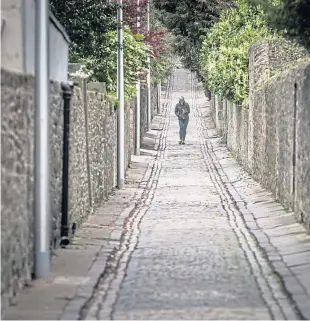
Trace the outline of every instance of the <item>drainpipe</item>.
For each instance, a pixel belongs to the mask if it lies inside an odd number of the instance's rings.
[[[35,198],[34,202],[35,210],[35,256],[34,273],[36,278],[39,279],[48,277],[50,270],[50,217],[49,168],[49,101],[49,57],[48,44],[49,0],[36,1],[36,22],[35,45],[35,138]]]
[[[62,187],[62,197],[61,214],[62,212],[61,221],[61,236],[60,245],[65,248],[70,242],[69,237],[69,216],[68,212],[69,194],[69,155],[70,123],[70,110],[71,100],[73,93],[73,88],[76,83],[70,82],[68,83],[61,83],[61,87],[63,91],[64,109],[64,122],[63,145],[63,164]]]

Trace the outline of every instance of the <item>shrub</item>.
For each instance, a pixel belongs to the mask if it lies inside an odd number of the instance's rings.
[[[246,0],[237,0],[237,7],[226,10],[221,13],[219,22],[210,29],[204,40],[201,52],[200,63],[202,75],[204,80],[211,91],[217,94],[222,98],[225,98],[235,103],[240,103],[246,99],[248,95],[249,85],[248,72],[248,52],[251,45],[260,39],[273,37],[272,33],[268,28],[264,12],[258,7],[250,6]]]

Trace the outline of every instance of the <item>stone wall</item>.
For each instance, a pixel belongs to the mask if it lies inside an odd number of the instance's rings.
[[[135,122],[135,113],[136,103],[136,99],[135,99],[130,102],[130,140],[131,154],[132,156],[135,152],[135,133],[136,129]]]
[[[299,46],[289,41],[283,39],[273,40],[261,39],[263,40],[258,41],[250,48],[249,55],[249,62],[250,68],[249,75],[250,87],[258,89],[265,84],[266,80],[277,73],[281,72],[288,68],[291,64],[295,62],[299,59],[306,57],[308,55],[307,51]]]
[[[129,102],[128,101],[125,105],[125,147],[125,166],[126,170],[129,164],[130,164],[131,158],[131,148],[130,144],[131,138],[131,130],[130,121],[131,117],[130,112],[131,103]]]
[[[6,71],[1,69],[1,115],[1,149],[2,153],[1,162],[1,188],[2,192],[1,223],[1,229],[2,309],[13,302],[16,295],[23,286],[32,279],[34,251],[34,109],[34,78]],[[86,218],[90,214],[104,202],[116,185],[117,112],[114,110],[114,100],[99,91],[87,92],[85,80],[79,80],[79,86],[74,89],[71,111],[70,137],[69,192],[69,206],[70,228],[74,222],[79,226]],[[50,162],[51,250],[54,251],[59,245],[61,215],[63,133],[63,99],[60,84],[56,83],[50,83]],[[125,168],[129,166],[131,154],[131,129],[130,105],[128,102],[125,107]]]
[[[294,186],[295,195],[294,199],[295,203],[295,210],[298,215],[298,220],[305,222],[306,226],[310,227],[310,148],[310,96],[309,92],[310,84],[310,64],[302,65],[295,71],[298,78],[298,82],[296,82],[296,102],[295,125],[296,149],[295,164],[296,162],[294,173],[295,177]]]
[[[151,105],[152,119],[158,112],[158,85],[157,83],[153,83],[151,87]]]
[[[1,257],[1,287],[2,309],[12,302],[17,292],[31,279],[33,270],[34,240],[34,108],[34,78],[8,72],[1,69],[1,154]],[[59,233],[59,222],[61,198],[62,159],[62,135],[63,131],[62,100],[59,83],[50,83],[50,143],[53,147],[50,153],[51,184],[50,189],[51,197],[50,201],[51,207],[52,247]]]
[[[71,119],[70,142],[70,167],[69,171],[70,197],[70,216],[71,224],[76,223],[77,227],[84,221],[86,217],[99,207],[107,198],[116,185],[117,149],[117,110],[114,109],[114,102],[112,98],[108,98],[105,94],[98,91],[86,92],[85,79],[75,91],[72,103]],[[130,120],[129,116],[130,112],[128,104],[125,104],[125,168],[127,168],[130,162],[130,135],[129,131],[130,125]]]
[[[143,83],[141,83],[140,90],[140,105],[141,103],[140,110],[140,141],[142,144],[142,140],[148,130],[147,126],[148,120],[148,112],[147,108],[148,100],[148,95],[147,86]],[[134,154],[135,150],[135,142],[136,120],[135,114],[136,112],[137,102],[135,97],[129,104],[130,112],[130,127],[129,132],[131,144],[130,143],[131,149],[131,154]],[[152,85],[151,90],[151,104],[152,104],[151,108],[152,118],[157,114],[159,102],[158,89],[158,84]]]
[[[148,94],[147,87],[145,84],[141,83],[140,99],[140,103],[141,107],[140,108],[140,140],[142,143],[142,140],[148,129],[147,127],[148,121],[148,112],[147,108],[148,102]]]
[[[310,108],[310,63],[300,63],[294,67],[289,68],[284,54],[277,60],[275,56],[275,50],[271,51],[269,42],[259,42],[253,46],[250,52],[250,90],[249,99],[245,107],[238,106],[226,101],[220,102],[213,96],[211,103],[211,109],[216,126],[236,159],[266,188],[271,191],[275,196],[286,208],[294,210],[298,221],[303,223],[310,229]],[[270,79],[267,71],[274,70],[288,68],[276,77]],[[223,122],[215,121],[223,114]]]

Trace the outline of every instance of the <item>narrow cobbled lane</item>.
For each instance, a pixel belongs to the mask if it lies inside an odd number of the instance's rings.
[[[183,70],[178,70],[172,79],[164,114],[156,161],[150,167],[149,179],[143,183],[146,187],[140,204],[127,223],[128,232],[124,238],[121,249],[115,253],[101,282],[84,314],[84,319],[134,319],[138,320],[193,319],[261,319],[298,319],[280,284],[272,277],[272,271],[247,230],[238,211],[217,172],[206,137],[207,133],[206,125],[200,115],[207,103],[202,91],[197,89],[197,82],[193,79],[191,74]],[[183,95],[192,107],[186,145],[178,145],[178,125],[173,109],[179,97]]]

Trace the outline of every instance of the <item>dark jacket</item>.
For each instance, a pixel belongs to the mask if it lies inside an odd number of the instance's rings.
[[[185,103],[183,104],[178,103],[175,108],[175,115],[179,118],[184,120],[189,118],[190,108],[189,104],[187,102],[183,102]]]

